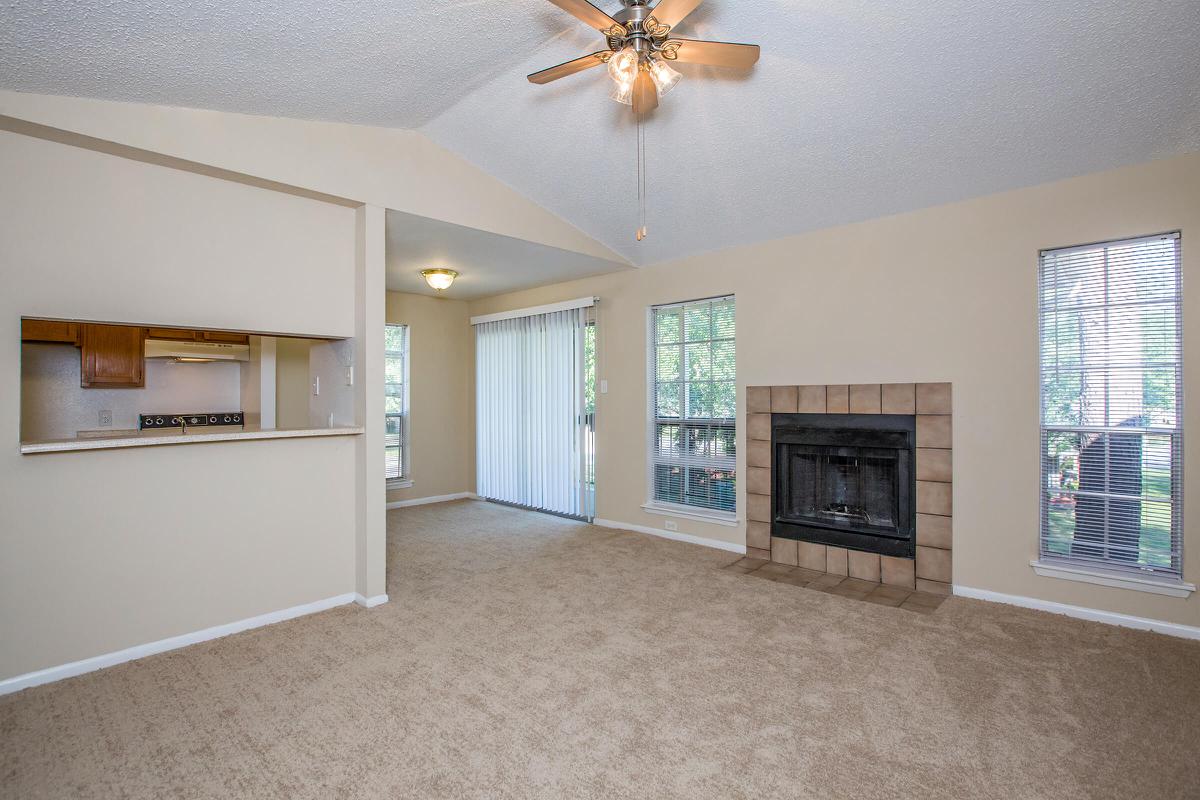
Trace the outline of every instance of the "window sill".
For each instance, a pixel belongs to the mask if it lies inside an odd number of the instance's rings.
[[[1147,577],[1060,562],[1032,560],[1031,565],[1038,575],[1099,585],[1145,592],[1186,599],[1196,589],[1195,585],[1178,579],[1162,577]]]
[[[386,481],[386,490],[394,490],[410,488],[414,485],[412,479],[390,479]]]
[[[641,508],[648,512],[661,515],[695,520],[711,524],[716,524],[731,527],[735,527],[739,524],[735,514],[726,512],[687,509],[676,506],[666,505],[650,502],[642,504]]]

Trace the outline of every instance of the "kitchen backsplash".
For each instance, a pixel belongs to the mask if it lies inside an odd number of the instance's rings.
[[[145,368],[145,387],[138,389],[83,389],[80,385],[80,350],[70,345],[23,343],[22,348],[22,387],[21,440],[26,441],[74,437],[80,431],[135,429],[139,412],[179,412],[217,410],[241,410],[241,367],[239,363],[177,363],[169,361],[147,360]],[[100,411],[112,411],[112,426],[100,427]]]

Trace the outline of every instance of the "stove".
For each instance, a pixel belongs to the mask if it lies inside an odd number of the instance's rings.
[[[181,414],[175,413],[153,414],[139,414],[139,430],[179,428],[184,431],[194,427],[244,427],[244,415],[240,410],[230,412],[198,412]]]

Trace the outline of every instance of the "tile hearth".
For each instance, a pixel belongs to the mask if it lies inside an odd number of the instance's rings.
[[[823,592],[879,605],[894,607],[925,614],[934,612],[945,599],[946,595],[927,593],[885,584],[792,566],[757,558],[745,557],[722,568],[724,570],[781,583]]]

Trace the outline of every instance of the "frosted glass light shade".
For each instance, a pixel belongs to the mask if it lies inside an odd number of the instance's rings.
[[[459,274],[455,270],[440,268],[422,270],[420,273],[429,287],[439,292],[449,288]]]
[[[610,58],[607,66],[608,72],[613,81],[619,85],[628,83],[632,85],[636,77],[639,66],[639,54],[631,46],[623,49]]]
[[[681,74],[660,58],[655,58],[650,60],[649,71],[654,81],[660,98],[672,90],[681,78]]]
[[[633,82],[626,83],[615,83],[610,93],[610,98],[620,103],[628,105],[632,105],[632,99]]]

